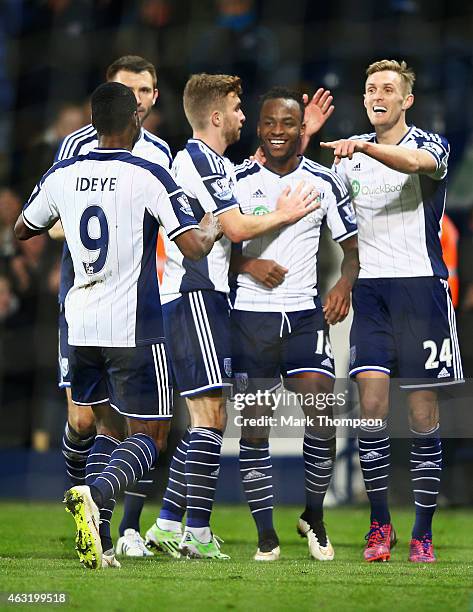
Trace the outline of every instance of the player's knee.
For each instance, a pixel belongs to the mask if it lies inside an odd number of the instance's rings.
[[[92,409],[89,407],[80,407],[74,406],[74,409],[69,411],[68,416],[68,421],[73,430],[81,437],[92,435],[96,432],[95,419]]]
[[[222,410],[218,415],[216,419],[217,424],[215,427],[223,432],[225,431],[227,422],[227,415],[226,410]]]
[[[167,447],[167,442],[170,429],[170,421],[156,421],[156,427],[153,432],[153,438],[159,451],[162,452],[166,451]]]
[[[419,412],[411,411],[410,418],[410,425],[412,429],[416,432],[421,433],[430,432],[437,426],[438,422],[438,414],[429,412]]]
[[[167,446],[167,440],[170,427],[170,421],[151,421],[135,419],[128,419],[128,423],[129,431],[131,435],[140,433],[148,436],[153,439],[159,451],[162,452],[166,450]]]
[[[388,398],[383,395],[371,394],[366,394],[361,399],[361,416],[365,419],[386,419],[388,412]]]

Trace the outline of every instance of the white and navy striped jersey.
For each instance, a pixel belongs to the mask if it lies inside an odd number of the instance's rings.
[[[242,243],[242,254],[247,257],[271,259],[288,269],[284,283],[270,290],[246,273],[238,274],[236,295],[234,306],[237,310],[272,312],[289,312],[314,308],[314,298],[317,294],[317,255],[322,222],[326,218],[334,240],[340,242],[356,234],[355,216],[350,201],[348,192],[343,183],[334,173],[323,166],[302,157],[298,166],[293,172],[283,176],[278,175],[255,161],[246,161],[236,169],[237,188],[236,193],[242,211],[246,214],[260,215],[275,211],[277,201],[283,190],[288,186],[294,189],[301,180],[312,186],[320,193],[320,208],[293,224],[267,234]]]
[[[69,331],[68,344],[82,346],[130,347],[161,342],[164,336],[156,264],[156,239],[161,224],[170,239],[174,239],[182,233],[198,226],[184,194],[166,169],[135,156],[128,151],[119,149],[96,149],[88,153],[58,162],[45,174],[34,190],[23,211],[24,222],[31,229],[47,228],[60,217],[73,261],[74,283],[66,297],[65,308]]]
[[[64,137],[56,153],[55,161],[58,161],[85,154],[98,147],[98,137],[95,128],[90,124]],[[166,142],[142,127],[139,139],[135,144],[133,150],[133,154],[154,163],[159,164],[169,169],[172,163],[172,158],[169,146]],[[59,302],[64,303],[67,293],[73,284],[74,280],[73,266],[68,247],[67,242],[64,244],[61,268],[61,276],[59,294]]]
[[[176,155],[172,169],[176,182],[182,187],[188,198],[195,217],[199,222],[206,212],[212,212],[215,216],[239,206],[234,194],[234,168],[230,161],[216,153],[202,141],[197,139],[189,139],[185,148]],[[165,265],[161,288],[162,302],[167,303],[177,298],[184,292],[209,289],[229,293],[228,276],[231,248],[231,243],[224,235],[213,247],[208,256],[197,262],[185,258],[173,243],[165,239],[167,259]]]
[[[397,145],[411,149],[421,149],[429,152],[435,159],[438,169],[431,175],[403,174],[362,153],[354,153],[352,160],[345,158],[333,168],[349,189],[356,214],[359,231],[358,239],[360,262],[360,278],[380,278],[437,276],[445,279],[449,275],[443,260],[440,240],[441,222],[445,205],[449,145],[444,137],[412,127]],[[376,143],[376,134],[371,134],[351,137]]]

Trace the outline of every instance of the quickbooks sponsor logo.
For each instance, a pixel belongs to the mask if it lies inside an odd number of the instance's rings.
[[[353,197],[355,197],[359,194],[360,190],[360,182],[357,180],[353,180],[351,184],[352,191]]]
[[[256,215],[264,215],[269,213],[269,209],[266,207],[261,205],[256,207],[253,210],[253,214]]]
[[[370,187],[366,185],[361,185],[359,181],[353,180],[351,183],[352,194],[353,198],[357,197],[360,193],[363,195],[380,195],[390,193],[398,193],[404,190],[410,190],[412,186],[408,183],[404,183],[395,185],[390,184],[386,184]]]

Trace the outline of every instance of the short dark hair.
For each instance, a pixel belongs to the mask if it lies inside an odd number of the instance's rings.
[[[153,82],[154,89],[157,85],[157,76],[155,68],[153,64],[141,56],[129,55],[120,57],[116,60],[107,68],[106,75],[106,81],[113,81],[117,73],[122,70],[132,72],[138,74],[145,71],[150,72]]]
[[[132,116],[137,110],[137,104],[136,99],[131,89],[120,83],[112,82],[108,82],[103,84],[96,88],[91,97],[92,123],[99,134],[109,135],[123,132],[128,125]]]
[[[269,100],[278,99],[282,99],[295,100],[299,105],[301,112],[301,116],[302,122],[304,118],[305,107],[301,93],[295,91],[285,87],[277,86],[272,88],[268,91],[260,96],[259,101],[259,110],[258,115],[260,115],[262,107],[265,102]]]

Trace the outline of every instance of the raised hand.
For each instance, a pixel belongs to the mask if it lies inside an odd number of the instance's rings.
[[[304,119],[306,136],[309,140],[312,135],[318,132],[332,114],[335,108],[333,104],[333,97],[330,91],[323,88],[319,88],[310,100],[307,94],[303,94],[303,101],[305,105],[305,110]]]

